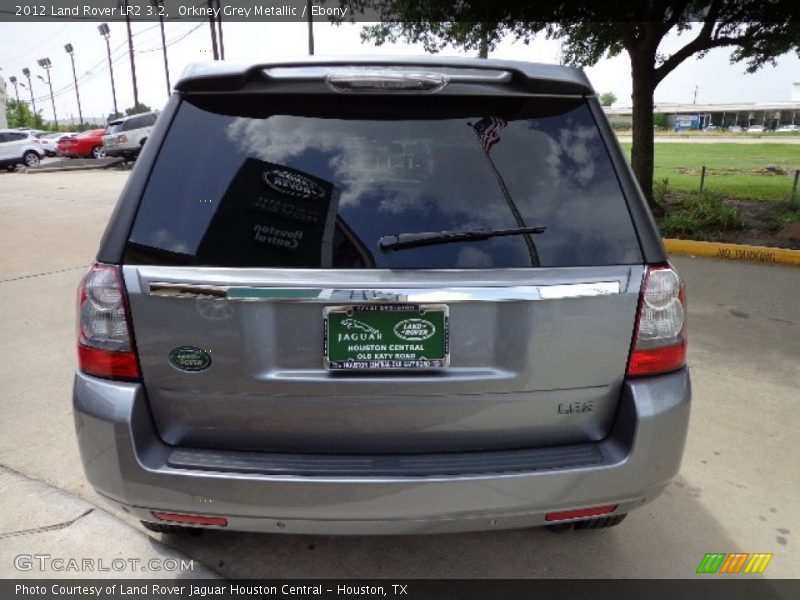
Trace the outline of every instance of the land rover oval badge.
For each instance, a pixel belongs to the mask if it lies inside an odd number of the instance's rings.
[[[169,360],[172,365],[180,370],[190,372],[197,372],[207,369],[212,363],[210,352],[199,348],[188,346],[184,346],[173,349],[169,355]]]

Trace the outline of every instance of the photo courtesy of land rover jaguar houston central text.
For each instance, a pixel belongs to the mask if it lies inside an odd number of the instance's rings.
[[[524,527],[597,528],[618,524],[628,512],[656,498],[679,470],[689,421],[690,383],[686,362],[685,294],[635,180],[584,73],[575,68],[507,61],[426,57],[323,59],[240,65],[220,62],[189,67],[145,143],[102,239],[95,263],[81,281],[78,300],[78,362],[73,398],[76,427],[85,473],[96,490],[158,532],[195,527],[283,533],[348,534],[424,533]]]

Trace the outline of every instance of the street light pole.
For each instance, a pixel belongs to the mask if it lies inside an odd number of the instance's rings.
[[[115,117],[120,114],[117,107],[117,103],[115,87],[115,82],[112,62],[111,58],[110,41],[109,42],[110,34],[110,30],[107,23],[103,23],[98,26],[98,30],[105,39],[107,47],[108,62],[109,66],[111,81],[114,112]]]
[[[12,84],[14,86],[15,92],[16,101],[19,106],[18,82],[16,76],[12,76],[8,79]]]
[[[131,66],[132,82],[134,98],[134,110],[138,110],[139,103],[137,82],[132,35],[130,18],[128,0],[120,0],[120,6],[124,11],[127,28],[129,52]]]
[[[79,92],[78,84],[75,67],[74,54],[74,49],[71,43],[67,43],[64,47],[66,52],[69,54],[71,61],[72,68],[74,81],[79,115],[79,119],[81,130],[84,126],[82,114],[82,110]]]
[[[54,123],[57,130],[58,126],[58,122],[51,81],[50,73],[50,69],[52,65],[49,58],[44,58],[37,61],[40,67],[46,71],[47,77],[46,83],[47,83],[50,91],[51,101],[53,111],[54,119]],[[45,81],[41,76],[37,76],[44,81]]]
[[[27,68],[23,68],[22,72],[26,77],[28,81],[28,88],[30,93],[34,119],[37,114],[34,96],[31,79],[31,71]]]
[[[20,103],[18,89],[18,79],[14,76],[10,76],[9,80],[14,87],[17,106],[18,119],[21,123],[22,117],[21,107]]]

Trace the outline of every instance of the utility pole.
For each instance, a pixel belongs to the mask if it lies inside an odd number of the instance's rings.
[[[214,0],[207,0],[207,5],[209,9],[209,21],[211,33],[212,46],[212,50],[213,60],[219,60],[219,54],[217,42],[217,33],[215,21],[213,14],[214,4]]]
[[[111,80],[113,104],[115,116],[120,114],[117,107],[117,103],[115,87],[115,82],[112,62],[111,58],[110,41],[109,42],[110,34],[110,30],[107,23],[103,23],[98,26],[98,30],[105,39],[107,48],[108,61]]]
[[[78,105],[79,119],[81,130],[84,126],[81,104],[76,73],[75,67],[74,54],[74,49],[71,43],[67,43],[64,47],[66,52],[69,54],[71,61],[73,75],[76,93],[77,103]]]
[[[58,122],[51,81],[50,73],[50,69],[52,65],[49,58],[44,58],[37,61],[40,67],[46,70],[47,77],[46,84],[47,82],[50,91],[51,101],[53,111],[54,119],[54,123],[57,130],[58,126]],[[39,75],[38,77],[43,81],[46,81]]]
[[[129,53],[131,67],[132,81],[134,100],[134,110],[138,109],[139,102],[138,95],[138,91],[133,44],[128,0],[120,0],[120,7],[124,12],[126,22],[128,39]]]
[[[218,34],[219,52],[219,56],[220,60],[225,60],[225,54],[223,38],[222,23],[222,18],[221,20],[222,12],[220,6],[220,0],[215,0],[217,11],[217,26]]]
[[[160,29],[162,45],[163,56],[168,98],[171,93],[171,87],[166,43],[165,38],[165,29],[163,15],[163,8],[164,0],[151,0],[151,2],[159,13]]]
[[[696,106],[697,101],[697,97],[699,85],[696,85],[694,91],[693,100],[693,104],[695,104]]]
[[[307,0],[307,4],[306,8],[308,29],[308,51],[309,55],[313,56],[315,54],[314,47],[313,18],[312,17],[312,0]]]
[[[31,79],[31,72],[27,67],[22,69],[23,75],[25,75],[28,81],[28,88],[30,93],[34,119],[37,114],[34,96]]]

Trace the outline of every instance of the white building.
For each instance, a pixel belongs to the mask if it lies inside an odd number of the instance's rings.
[[[6,89],[7,91],[5,80],[0,76],[0,129],[8,128],[8,124],[6,114]]]
[[[794,82],[793,84],[792,91],[791,100],[794,101],[800,102],[800,82]]]

